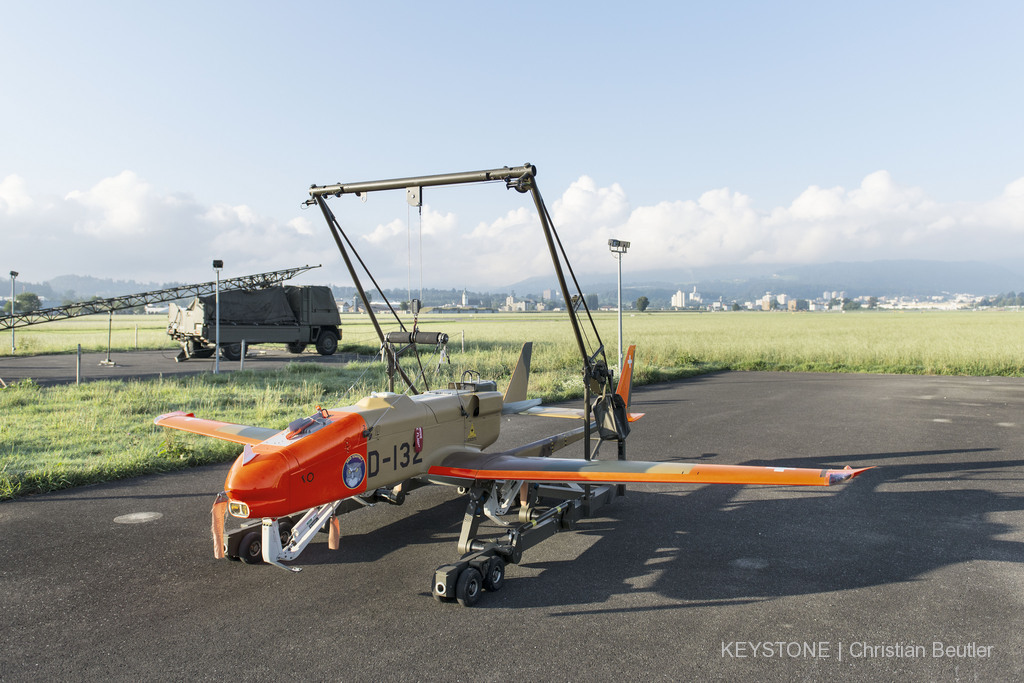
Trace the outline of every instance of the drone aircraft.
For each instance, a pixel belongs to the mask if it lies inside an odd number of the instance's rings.
[[[317,410],[280,430],[221,422],[178,411],[156,417],[156,424],[243,445],[213,506],[214,555],[255,563],[265,562],[295,572],[301,568],[283,564],[295,560],[320,531],[327,531],[329,548],[339,548],[341,514],[381,502],[400,505],[415,488],[431,484],[456,486],[469,497],[458,544],[459,560],[435,569],[432,585],[434,598],[474,605],[484,590],[495,591],[503,586],[506,563],[518,563],[526,550],[560,530],[570,528],[624,491],[625,484],[659,483],[812,485],[827,486],[851,479],[869,468],[819,469],[649,462],[626,460],[625,444],[631,425],[644,414],[629,412],[635,347],[630,345],[615,383],[583,296],[570,297],[558,249],[560,245],[535,183],[536,168],[529,165],[514,168],[311,188],[309,203],[320,206],[359,293],[369,303],[345,245],[355,251],[326,204],[327,196],[406,188],[410,203],[421,201],[422,186],[504,181],[509,188],[533,194],[565,301],[574,301],[568,313],[583,361],[584,395],[583,408],[546,407],[526,397],[533,344],[525,343],[507,389],[501,394],[495,382],[469,373],[444,388],[419,390],[401,365],[401,356],[421,345],[444,345],[448,335],[406,329],[396,314],[401,331],[384,333],[370,306],[365,306],[377,331],[388,367],[389,391],[376,392],[350,406]],[[512,413],[576,420],[575,428],[495,454],[484,451],[498,439],[502,415]],[[597,349],[591,353],[583,339],[580,305],[593,328]],[[497,538],[477,537],[484,518],[493,521],[506,531]],[[556,451],[583,441],[583,458],[551,457]],[[616,442],[616,459],[596,458],[603,442]],[[244,522],[225,536],[224,511]],[[394,392],[396,375],[409,386],[405,393]]]

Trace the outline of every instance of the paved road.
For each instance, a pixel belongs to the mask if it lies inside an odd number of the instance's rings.
[[[1012,379],[756,373],[724,373],[639,390],[634,407],[648,412],[629,438],[630,458],[812,466],[879,465],[846,486],[828,489],[683,486],[636,487],[594,519],[542,543],[509,571],[506,586],[471,609],[435,602],[428,593],[431,570],[453,558],[463,503],[451,490],[433,487],[413,493],[404,507],[381,506],[344,516],[341,552],[331,552],[318,540],[301,557],[301,574],[212,559],[208,510],[227,468],[218,466],[66,491],[0,504],[0,588],[4,599],[0,680],[42,680],[210,678],[332,680],[529,680],[712,679],[1005,680],[1024,672],[1024,544],[1024,382]],[[551,419],[509,418],[498,447],[554,431]],[[157,513],[151,521],[125,525],[117,519],[134,513]]]
[[[0,379],[7,383],[30,379],[43,386],[76,382],[76,374],[83,382],[105,379],[121,380],[134,378],[153,379],[163,376],[209,373],[214,372],[214,358],[202,359],[194,358],[180,363],[175,360],[177,350],[150,350],[152,351],[112,352],[109,358],[113,365],[106,364],[107,353],[83,352],[80,365],[75,354],[62,354],[0,357]],[[278,369],[291,362],[337,364],[345,363],[357,358],[368,359],[367,355],[360,356],[350,353],[340,353],[330,356],[321,356],[310,349],[299,355],[292,354],[281,348],[266,346],[255,346],[249,350],[244,362],[221,359],[220,373],[230,373],[239,369],[260,370]]]

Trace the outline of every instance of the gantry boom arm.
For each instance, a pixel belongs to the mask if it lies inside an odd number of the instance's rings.
[[[508,167],[492,170],[432,175],[406,178],[320,186],[312,185],[309,191],[311,198],[306,204],[313,205],[317,197],[330,196],[339,196],[343,194],[361,194],[365,192],[401,189],[416,187],[439,186],[515,179],[536,175],[536,167],[530,164],[512,168]]]
[[[322,211],[355,285],[360,292],[382,345],[386,347],[385,336],[370,305],[344,244],[347,240],[336,218],[327,205],[327,198],[350,194],[360,196],[368,192],[407,189],[409,204],[419,206],[422,200],[421,191],[423,187],[504,181],[507,188],[532,194],[561,291],[568,309],[575,339],[582,358],[584,378],[584,429],[585,451],[587,459],[594,457],[590,448],[590,418],[592,385],[604,395],[612,388],[612,376],[604,359],[604,350],[596,326],[590,320],[597,343],[597,350],[591,355],[588,351],[562,266],[562,259],[578,290],[579,286],[571,269],[536,183],[537,168],[530,163],[520,166],[481,171],[463,172],[351,183],[339,183],[331,185],[311,185],[306,205],[318,205]],[[581,302],[589,317],[590,313],[579,291]],[[620,438],[620,459],[624,458],[623,444]],[[392,355],[389,362],[397,365],[397,361]],[[416,391],[411,382],[406,379],[411,389]]]
[[[173,301],[189,297],[195,297],[215,293],[216,281],[201,283],[89,301],[33,311],[26,313],[0,317],[0,330],[100,313],[107,313],[149,304]],[[252,290],[265,288],[292,278],[301,273],[321,266],[306,265],[299,267],[220,280],[220,291],[239,289]]]

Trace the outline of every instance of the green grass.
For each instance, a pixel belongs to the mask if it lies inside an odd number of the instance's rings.
[[[295,417],[311,413],[318,404],[330,407],[351,404],[370,391],[386,388],[380,363],[353,363],[346,366],[294,363],[277,372],[250,371],[155,381],[101,382],[46,388],[25,381],[0,390],[0,499],[71,486],[230,460],[238,453],[238,446],[155,427],[151,420],[160,413],[181,409],[218,420],[282,428]],[[651,313],[624,316],[625,342],[638,344],[634,378],[637,385],[719,370],[761,370],[1024,376],[1024,313],[1002,312],[699,313]],[[505,386],[523,340],[535,341],[530,394],[552,402],[582,395],[581,364],[565,313],[483,316],[424,316],[420,329],[449,333],[450,362],[439,366],[436,354],[424,358],[427,381],[435,388],[471,369]],[[101,348],[106,349],[106,317],[100,316],[18,330],[19,354],[34,348],[64,351],[101,332]],[[118,350],[134,348],[134,324],[140,325],[140,342],[168,345],[162,318],[115,316],[122,329],[113,342]],[[375,332],[365,316],[343,316],[343,349],[372,353],[377,347]],[[611,366],[616,364],[617,325],[615,313],[595,316]],[[419,369],[407,363],[410,375]]]

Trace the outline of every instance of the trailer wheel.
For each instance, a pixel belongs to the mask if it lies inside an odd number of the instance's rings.
[[[221,354],[226,360],[233,361],[238,361],[241,357],[241,343],[233,343],[231,344],[222,344],[220,348],[221,350]]]
[[[474,605],[479,600],[482,590],[482,578],[480,572],[476,569],[472,567],[466,567],[459,576],[456,585],[456,598],[459,604],[464,607],[469,607]]]
[[[493,592],[499,591],[503,587],[505,578],[505,562],[500,556],[493,556],[487,562],[483,578],[483,587],[487,590]]]
[[[287,350],[291,353],[296,354],[300,354],[304,351],[307,346],[307,343],[297,342],[291,342],[287,344]]]
[[[323,329],[320,333],[316,341],[316,348],[319,354],[326,356],[333,355],[337,349],[339,337],[335,331],[330,329]]]

